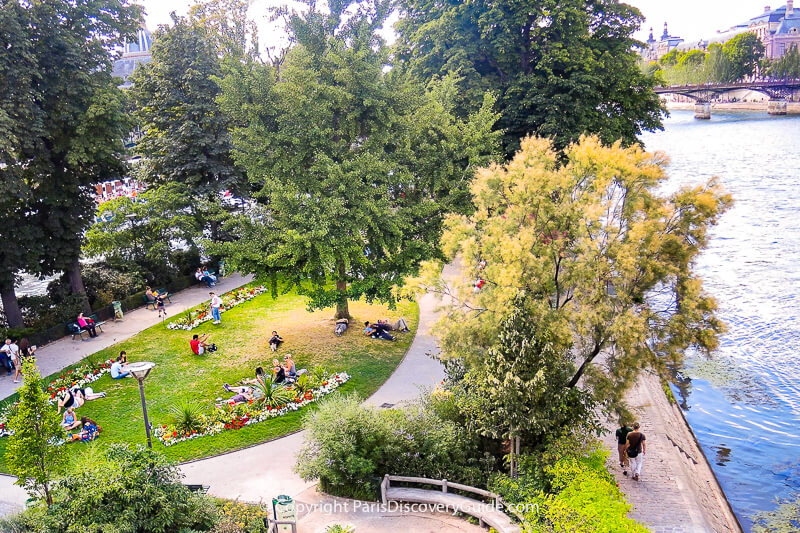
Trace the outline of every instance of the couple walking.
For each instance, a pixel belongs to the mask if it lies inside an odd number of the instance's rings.
[[[646,439],[644,434],[640,430],[640,425],[638,422],[633,424],[633,428],[627,427],[623,422],[620,428],[616,430],[616,435],[618,447],[619,461],[620,467],[623,468],[623,475],[628,476],[628,468],[630,468],[633,480],[639,481],[646,451]]]

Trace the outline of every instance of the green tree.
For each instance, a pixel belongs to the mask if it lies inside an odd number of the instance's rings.
[[[732,202],[715,180],[694,188],[683,188],[667,197],[657,193],[665,179],[663,155],[644,153],[639,147],[603,146],[599,139],[591,136],[566,149],[567,164],[561,165],[550,141],[527,138],[520,153],[505,167],[495,166],[479,171],[472,188],[476,211],[472,216],[449,216],[442,245],[448,258],[462,258],[462,274],[451,284],[440,278],[435,265],[428,265],[415,285],[452,296],[455,302],[436,327],[444,356],[464,359],[471,368],[484,362],[514,297],[521,292],[530,296],[534,316],[553,316],[548,326],[560,338],[572,339],[576,368],[567,387],[585,386],[604,402],[618,400],[641,368],[679,362],[689,345],[707,352],[714,348],[723,326],[715,316],[715,301],[703,291],[701,281],[694,272],[693,261],[706,245],[708,230]],[[484,282],[475,288],[477,278]]]
[[[770,66],[768,72],[770,76],[782,78],[796,78],[800,77],[800,50],[797,45],[793,45],[789,49],[781,58],[773,62]]]
[[[349,316],[348,299],[361,297],[393,302],[392,288],[423,259],[435,256],[444,207],[465,210],[467,184],[474,169],[489,162],[497,150],[497,135],[491,131],[497,117],[491,110],[493,100],[488,96],[479,110],[467,119],[456,119],[449,111],[453,83],[444,79],[424,92],[401,76],[383,72],[389,60],[388,50],[376,32],[385,21],[391,3],[387,0],[361,3],[350,18],[342,15],[356,3],[345,1],[330,4],[331,13],[321,13],[310,0],[304,13],[286,13],[293,46],[279,72],[270,64],[243,64],[232,70],[223,83],[223,107],[241,126],[234,131],[236,158],[259,189],[260,207],[237,220],[232,227],[238,239],[215,249],[239,270],[265,275],[279,273],[310,296],[310,307],[337,306],[337,317]]]
[[[758,71],[765,54],[765,48],[763,43],[757,35],[751,32],[745,32],[735,36],[723,45],[723,52],[731,64],[732,68],[731,76],[733,81],[740,80],[746,77],[755,75]]]
[[[187,206],[197,199],[218,203],[220,191],[230,190],[239,196],[247,192],[246,180],[232,158],[231,122],[226,114],[222,112],[217,102],[220,92],[218,81],[222,74],[221,49],[223,39],[207,26],[193,19],[173,15],[173,27],[162,26],[155,34],[151,61],[137,69],[131,79],[135,114],[144,133],[136,148],[144,158],[143,164],[147,182],[151,184],[179,183],[187,189]],[[219,225],[215,219],[205,220],[200,216],[201,221],[208,223],[212,240],[218,240]]]
[[[52,484],[55,478],[64,472],[66,461],[62,443],[64,432],[60,425],[60,418],[54,407],[49,404],[49,396],[45,391],[39,372],[33,359],[27,358],[22,362],[23,385],[19,391],[19,403],[8,420],[8,428],[13,434],[8,437],[7,456],[10,471],[19,479],[14,483],[21,486],[31,493],[43,498],[49,507],[53,503]]]
[[[641,131],[661,128],[662,105],[653,90],[656,80],[639,70],[632,36],[643,20],[639,11],[626,4],[611,0],[531,0],[514,2],[413,0],[400,0],[397,52],[399,64],[422,80],[454,72],[461,76],[459,110],[464,114],[474,111],[482,104],[484,92],[496,93],[501,116],[496,129],[504,131],[504,151],[509,158],[518,149],[521,138],[532,133],[554,139],[555,146],[561,150],[587,132],[597,134],[607,143],[622,138],[625,143],[635,143]]]
[[[674,49],[662,56],[659,62],[662,66],[670,67],[671,66],[676,66],[679,62],[682,56],[682,51],[681,53],[678,49]]]
[[[708,73],[708,77],[710,82],[725,83],[735,81],[735,74],[733,65],[728,57],[723,50],[723,45],[715,43],[709,46],[708,50],[708,54],[706,58],[706,69]]]
[[[92,226],[87,233],[85,252],[93,256],[104,257],[112,264],[127,270],[143,270],[151,276],[158,275],[162,281],[167,273],[176,273],[179,268],[173,257],[175,244],[193,246],[194,240],[201,230],[198,224],[196,212],[186,205],[193,205],[190,194],[182,183],[172,183],[149,189],[135,198],[122,197],[103,203],[97,213],[99,221]]]
[[[75,459],[68,474],[53,489],[53,505],[46,509],[39,507],[29,508],[20,519],[29,523],[29,531],[39,533],[106,532],[135,532],[176,533],[180,531],[209,531],[217,519],[212,500],[193,493],[181,483],[179,469],[161,454],[140,446],[133,448],[126,445],[114,444],[106,448],[90,447]]]
[[[598,424],[592,399],[584,390],[568,386],[576,370],[571,351],[571,339],[565,336],[563,328],[551,328],[552,315],[536,316],[535,307],[528,306],[527,295],[518,294],[513,300],[510,312],[503,318],[494,344],[479,363],[468,370],[463,380],[456,385],[459,407],[472,429],[483,435],[499,439],[520,439],[527,449],[540,451],[567,430],[574,430],[579,427],[588,430],[597,430]]]
[[[120,175],[124,172],[122,138],[127,128],[120,108],[123,101],[110,76],[112,52],[137,28],[141,8],[122,0],[111,0],[101,3],[59,1],[25,3],[14,0],[2,4],[2,10],[10,28],[8,45],[4,49],[3,78],[14,84],[12,88],[4,82],[2,100],[11,106],[0,121],[7,138],[3,143],[3,180],[14,188],[9,200],[14,205],[1,216],[11,220],[17,214],[22,240],[12,239],[10,245],[28,246],[35,236],[35,245],[27,247],[26,264],[17,266],[38,274],[49,274],[61,270],[68,271],[74,294],[84,294],[79,265],[81,237],[95,215],[91,184]],[[0,289],[9,290],[6,276]],[[20,39],[28,40],[27,44],[20,46]],[[24,229],[36,226],[36,232]],[[10,61],[4,61],[8,50]]]

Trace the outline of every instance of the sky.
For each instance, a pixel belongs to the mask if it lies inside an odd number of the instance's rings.
[[[652,26],[657,39],[661,35],[665,20],[669,25],[670,34],[681,37],[690,41],[711,36],[719,30],[725,30],[734,25],[749,19],[761,13],[766,5],[776,8],[785,5],[785,0],[627,0],[628,3],[638,8],[647,19],[636,37],[645,41]],[[175,11],[179,14],[186,14],[189,8],[194,2],[190,0],[139,0],[147,12],[146,21],[148,28],[153,30],[160,24],[170,23],[170,12]],[[265,18],[266,10],[270,5],[283,5],[287,0],[253,0],[250,16],[259,22]],[[267,43],[280,42],[280,35],[261,35],[261,41]],[[267,25],[264,21],[260,25],[263,33]],[[274,33],[274,29],[267,32]]]

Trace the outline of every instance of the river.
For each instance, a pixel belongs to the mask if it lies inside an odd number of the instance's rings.
[[[750,531],[754,513],[776,508],[777,501],[797,497],[800,485],[800,116],[770,117],[763,112],[714,112],[711,121],[696,121],[691,111],[674,111],[665,122],[665,131],[642,135],[647,149],[665,151],[671,159],[669,188],[701,182],[716,174],[737,202],[714,229],[709,247],[696,264],[708,291],[717,298],[720,316],[728,325],[719,350],[710,359],[689,353],[685,369],[678,373],[674,391],[744,530]]]

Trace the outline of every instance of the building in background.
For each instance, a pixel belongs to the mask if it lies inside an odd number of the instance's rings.
[[[146,63],[152,60],[151,50],[152,38],[150,33],[143,25],[138,29],[136,41],[126,42],[121,57],[115,61],[112,70],[112,76],[121,78],[124,82],[119,86],[127,89],[131,85],[128,79],[133,73],[137,65],[141,63]]]
[[[800,10],[794,10],[794,0],[788,0],[786,5],[773,10],[767,5],[762,13],[724,31],[720,31],[711,38],[688,41],[669,35],[666,23],[660,40],[656,41],[653,36],[652,29],[646,45],[640,52],[643,58],[650,61],[657,61],[676,48],[680,51],[701,50],[707,50],[711,44],[723,44],[741,33],[752,32],[759,36],[764,44],[766,58],[773,60],[778,59],[794,46],[800,47]]]

